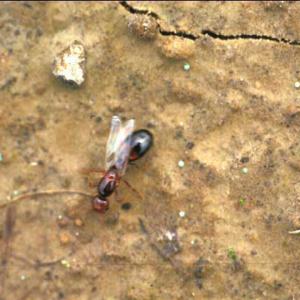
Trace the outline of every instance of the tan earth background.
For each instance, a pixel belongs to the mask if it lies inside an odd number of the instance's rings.
[[[290,2],[84,2],[1,2],[0,7],[0,178],[1,229],[0,242],[0,300],[49,299],[83,300],[204,299],[269,299],[300,300],[300,235],[288,233],[300,228],[300,63],[300,3]],[[117,195],[111,197],[109,211],[102,216],[91,209],[90,200],[79,195],[64,194],[30,197],[14,203],[15,197],[29,191],[47,191],[55,189],[75,190],[96,193],[95,182],[100,179],[99,174],[82,175],[82,168],[103,168],[111,117],[116,114],[124,119],[135,118],[137,128],[147,128],[154,134],[154,146],[147,155],[128,168],[125,178],[141,196],[121,182]],[[79,88],[70,87],[53,76],[51,68],[55,56],[75,40],[80,41],[86,49],[86,80]]]

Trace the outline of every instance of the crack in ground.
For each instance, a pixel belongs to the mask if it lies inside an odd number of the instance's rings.
[[[208,36],[214,39],[225,40],[223,41],[230,40],[237,40],[241,39],[246,40],[265,40],[273,42],[286,44],[294,46],[300,46],[300,40],[291,40],[283,38],[277,38],[272,36],[252,34],[225,35],[223,34],[217,33],[211,30],[206,29],[201,31],[201,36]],[[159,23],[157,22],[160,34],[166,36],[176,36],[192,40],[196,40],[200,38],[200,35],[196,35],[183,31],[167,31],[163,29]],[[126,10],[132,14],[139,14],[151,16],[158,21],[162,19],[154,12],[147,10],[137,9],[133,7],[125,1],[119,1],[120,5],[124,7]]]
[[[235,40],[239,39],[252,40],[266,40],[279,43],[283,43],[291,45],[300,45],[300,41],[296,40],[290,40],[282,38],[278,38],[270,36],[264,35],[249,34],[229,35],[218,34],[210,30],[203,30],[200,32],[204,35],[207,35],[213,38],[223,40]]]

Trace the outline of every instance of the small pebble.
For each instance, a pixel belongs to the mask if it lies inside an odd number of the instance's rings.
[[[190,64],[186,63],[183,65],[183,68],[185,71],[189,71],[190,69]]]
[[[243,169],[241,170],[243,174],[247,174],[248,172],[248,168],[244,167],[245,168],[241,168]]]
[[[186,216],[186,212],[184,211],[180,211],[179,214],[180,217],[183,218]]]
[[[297,83],[296,81],[294,85],[296,89],[299,89],[300,87],[300,82],[298,80]]]
[[[68,225],[69,221],[67,218],[62,215],[59,215],[57,218],[57,222],[60,227],[64,227]]]
[[[81,220],[82,219],[76,218],[74,222],[76,226],[81,227],[83,225],[83,221]]]
[[[4,160],[3,155],[4,154],[0,153],[0,162],[2,162]]]
[[[185,162],[183,160],[179,160],[178,163],[178,167],[183,168],[185,164]]]
[[[62,261],[61,259],[61,264],[66,267],[69,268],[70,266],[70,265],[69,261],[68,261],[64,259]]]
[[[141,38],[148,39],[154,39],[157,33],[158,29],[158,25],[156,19],[148,15],[144,15],[144,14],[140,15],[134,14],[130,16],[128,20],[128,26],[129,30],[137,36]]]
[[[196,45],[195,41],[181,37],[177,36],[164,36],[160,35],[158,40],[157,38],[157,44],[161,51],[163,55],[169,58],[176,59],[180,59],[180,60],[184,59],[186,60],[195,54],[196,49]]]
[[[70,241],[70,235],[66,232],[61,232],[59,235],[59,237],[61,244],[65,245],[69,243]]]
[[[20,279],[23,281],[27,278],[26,275],[22,275],[21,274]]]
[[[13,196],[18,196],[20,192],[18,190],[14,190],[13,192]]]
[[[29,165],[33,166],[37,166],[39,163],[36,161],[34,161],[29,163],[31,164]]]
[[[75,232],[75,236],[78,237],[79,237],[80,233],[79,232]]]
[[[58,78],[72,85],[76,86],[80,86],[84,82],[85,78],[85,72],[86,56],[84,46],[78,41],[74,41],[72,44],[56,55],[54,61],[52,71],[53,75]]]
[[[174,232],[168,231],[165,233],[165,235],[168,239],[169,240],[171,241],[175,238],[176,234]]]
[[[189,141],[188,143],[187,141],[186,148],[190,150],[191,149],[196,145],[194,143]]]

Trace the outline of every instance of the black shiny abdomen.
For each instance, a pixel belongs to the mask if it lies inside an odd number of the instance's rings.
[[[117,175],[115,170],[109,170],[105,175],[100,181],[98,185],[98,192],[100,196],[100,197],[105,198],[111,195],[115,189],[117,184]]]
[[[131,137],[131,150],[129,158],[130,161],[134,161],[140,158],[149,150],[153,143],[153,136],[149,131],[145,129],[141,129],[141,130],[134,131]]]

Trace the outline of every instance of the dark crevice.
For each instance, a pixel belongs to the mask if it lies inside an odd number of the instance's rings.
[[[159,19],[159,17],[156,13],[146,10],[136,9],[130,5],[125,1],[120,1],[119,3],[128,11],[133,14],[143,14],[151,16],[156,19]]]
[[[207,35],[213,38],[223,40],[230,40],[243,39],[250,40],[248,39],[257,40],[266,40],[279,43],[283,43],[293,45],[300,45],[300,41],[294,40],[289,40],[282,38],[278,38],[270,36],[262,35],[249,34],[229,35],[218,34],[210,30],[203,30],[200,32],[204,35]]]
[[[165,36],[177,36],[189,39],[194,40],[198,39],[199,37],[192,34],[181,31],[171,32],[173,31],[165,31],[161,29],[161,28],[160,26],[159,31],[160,33]]]
[[[264,35],[248,34],[230,35],[226,35],[219,33],[207,29],[201,31],[201,36],[208,36],[214,39],[225,40],[237,40],[241,39],[246,40],[265,40],[278,43],[283,43],[285,44],[298,46],[300,45],[300,41],[296,40],[291,40]],[[160,34],[164,36],[176,36],[192,40],[196,40],[201,37],[187,32],[181,31],[167,31],[161,28],[161,26],[158,21],[158,26]],[[142,14],[146,15],[151,16],[157,20],[160,20],[160,17],[155,13],[151,11],[147,10],[137,9],[133,7],[125,1],[118,2],[129,12],[132,14]]]

